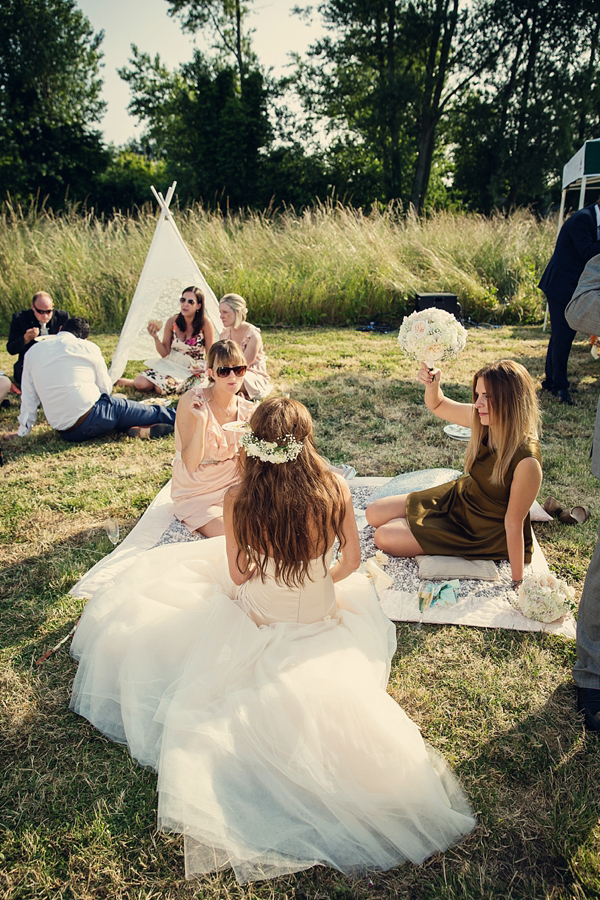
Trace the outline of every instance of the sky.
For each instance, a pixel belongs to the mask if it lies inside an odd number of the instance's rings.
[[[190,60],[195,46],[206,49],[201,37],[183,33],[178,20],[167,16],[168,5],[166,0],[78,0],[78,6],[89,20],[95,32],[104,30],[105,34],[101,49],[104,55],[101,75],[104,81],[103,99],[109,104],[100,125],[106,141],[121,145],[131,138],[139,136],[140,130],[126,109],[130,99],[129,86],[117,76],[117,70],[127,64],[131,54],[131,44],[136,44],[140,51],[149,53],[152,57],[159,52],[162,61],[170,70]],[[264,68],[273,70],[274,75],[283,75],[291,52],[303,53],[321,33],[320,25],[316,22],[310,25],[290,12],[295,5],[304,5],[298,0],[253,0],[248,26],[255,29],[252,39],[253,48]]]

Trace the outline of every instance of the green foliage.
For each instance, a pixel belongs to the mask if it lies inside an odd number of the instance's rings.
[[[261,205],[260,182],[263,153],[269,146],[272,135],[267,109],[268,88],[260,71],[255,69],[246,72],[241,80],[234,67],[209,62],[196,50],[192,62],[171,73],[161,64],[158,56],[153,59],[134,48],[130,68],[122,70],[121,75],[130,85],[133,95],[130,110],[146,124],[144,141],[154,157],[163,160],[168,177],[177,180],[180,196],[235,207]]]
[[[100,118],[104,105],[99,98],[101,82],[98,77],[102,32],[95,36],[88,21],[77,8],[74,0],[4,0],[0,6],[0,196],[5,198],[9,194],[20,201],[37,195],[56,208],[62,205],[69,192],[81,200],[90,192],[90,179],[107,165],[108,157],[98,132],[91,127]]]
[[[169,181],[164,160],[155,160],[132,149],[114,151],[112,160],[104,172],[98,177],[95,198],[96,208],[101,211],[119,210],[132,212],[146,204],[151,197],[150,185],[155,186],[157,190],[166,191]]]
[[[596,3],[588,0],[495,0],[481,6],[481,25],[493,34],[500,47],[496,62],[478,87],[459,100],[447,134],[454,147],[456,192],[473,208],[488,212],[495,208],[527,204],[545,208],[558,198],[563,165],[585,140],[596,137],[600,121],[600,84],[598,60],[600,30]]]

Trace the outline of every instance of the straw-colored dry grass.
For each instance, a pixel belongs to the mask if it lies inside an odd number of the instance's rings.
[[[223,216],[196,207],[175,215],[184,239],[218,297],[233,290],[247,297],[253,322],[276,324],[351,324],[378,316],[396,319],[406,312],[408,299],[416,292],[449,291],[457,294],[465,310],[476,321],[536,323],[543,317],[543,301],[536,284],[551,253],[555,234],[554,222],[539,222],[526,211],[489,218],[473,214],[437,213],[426,219],[400,216],[394,207],[366,216],[362,211],[328,203],[297,215],[291,210],[276,213]],[[37,289],[51,291],[58,307],[89,317],[96,329],[121,327],[154,233],[156,218],[148,209],[135,218],[118,216],[107,222],[76,214],[28,216],[6,210],[0,217],[0,325],[7,326],[11,313],[21,308]]]
[[[66,445],[41,423],[30,438],[4,449],[2,476],[2,569],[0,573],[2,620],[0,739],[4,773],[0,796],[0,898],[26,900],[124,898],[134,900],[200,898],[207,900],[335,900],[499,898],[582,900],[600,896],[600,741],[585,734],[575,711],[570,670],[574,660],[573,642],[561,638],[496,630],[401,626],[389,690],[421,727],[426,738],[454,765],[477,811],[478,828],[464,843],[420,867],[405,865],[387,873],[351,880],[323,868],[240,889],[229,873],[184,883],[181,839],[156,833],[156,776],[133,765],[124,748],[112,744],[67,710],[74,665],[65,647],[39,669],[32,662],[68,632],[83,603],[67,594],[69,587],[95,560],[112,549],[101,525],[107,515],[117,516],[125,533],[168,477],[173,445],[170,437],[148,442],[113,437],[80,446]],[[332,460],[353,462],[360,474],[390,474],[431,466],[460,467],[465,447],[446,438],[439,422],[424,410],[413,364],[399,357],[394,335],[377,336],[343,329],[265,330],[264,335],[275,385],[306,403],[314,415],[319,446]],[[579,388],[575,407],[565,407],[544,396],[544,479],[540,500],[551,492],[567,505],[590,504],[594,514],[586,524],[571,528],[555,523],[537,527],[538,538],[553,568],[581,589],[600,518],[599,484],[590,476],[587,458],[599,386],[599,370],[582,339],[575,344],[571,368]],[[470,373],[484,361],[508,355],[522,361],[539,381],[547,339],[539,328],[471,329],[466,353],[444,371],[448,393],[467,399]],[[107,358],[116,344],[115,335],[98,338]],[[2,413],[2,430],[13,427],[17,410]],[[0,366],[9,364],[7,355],[0,352]]]

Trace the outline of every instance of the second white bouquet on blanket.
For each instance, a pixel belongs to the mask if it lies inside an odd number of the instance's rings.
[[[433,307],[412,314],[405,317],[400,328],[398,339],[401,349],[418,362],[425,362],[430,369],[443,360],[452,358],[465,348],[467,335],[466,330],[453,315],[443,310]]]
[[[522,584],[516,590],[516,600],[512,601],[512,605],[527,617],[545,623],[555,622],[574,609],[574,589],[563,580],[551,573],[524,576]]]

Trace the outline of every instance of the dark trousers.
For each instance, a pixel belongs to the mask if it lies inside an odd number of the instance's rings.
[[[159,405],[147,405],[121,397],[111,397],[106,394],[102,394],[83,423],[75,429],[65,432],[59,432],[62,438],[71,442],[80,442],[114,431],[124,432],[134,426],[148,426],[160,423],[168,424],[174,426],[176,411],[172,408]]]
[[[570,327],[565,318],[566,303],[548,300],[551,324],[551,334],[546,355],[544,388],[553,391],[568,390],[569,384],[567,373],[568,360],[572,344],[577,332]]]

